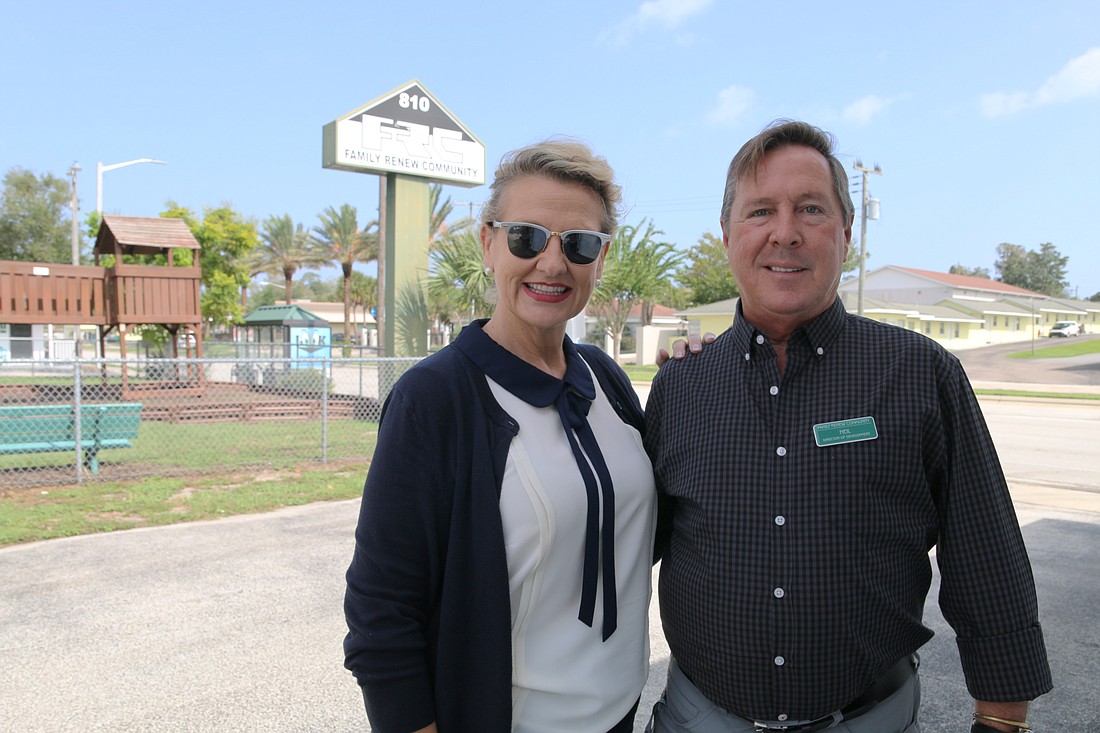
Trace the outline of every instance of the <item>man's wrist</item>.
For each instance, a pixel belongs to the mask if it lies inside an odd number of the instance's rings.
[[[971,733],[1031,733],[1034,729],[1025,721],[1007,719],[982,713],[974,712]]]

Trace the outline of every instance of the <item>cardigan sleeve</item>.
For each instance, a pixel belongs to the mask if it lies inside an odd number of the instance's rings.
[[[349,631],[344,642],[345,666],[352,671],[363,691],[368,717],[375,733],[416,730],[435,721],[433,685],[429,657],[429,641],[441,577],[449,501],[441,488],[448,485],[439,461],[426,460],[432,441],[424,434],[431,424],[417,409],[416,400],[400,384],[386,401],[379,429],[378,442],[365,484],[352,561],[346,575],[347,585],[344,608]],[[427,402],[420,393],[420,404]]]

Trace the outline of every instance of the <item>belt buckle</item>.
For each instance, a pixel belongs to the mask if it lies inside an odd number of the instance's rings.
[[[791,724],[775,721],[753,721],[754,733],[773,731],[796,733],[809,733],[835,727],[843,720],[843,716],[838,711],[816,720]]]

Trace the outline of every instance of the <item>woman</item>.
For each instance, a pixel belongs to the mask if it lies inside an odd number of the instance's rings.
[[[361,506],[355,555],[347,574],[345,664],[359,680],[374,733],[553,731],[629,733],[648,668],[648,611],[656,500],[651,465],[641,445],[642,416],[638,400],[624,373],[608,356],[593,346],[575,346],[565,334],[567,322],[583,309],[599,280],[622,194],[607,163],[577,141],[547,141],[504,156],[481,215],[482,257],[499,293],[493,318],[469,325],[451,345],[406,372],[387,399]]]

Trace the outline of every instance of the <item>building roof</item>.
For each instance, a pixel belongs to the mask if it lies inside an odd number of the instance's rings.
[[[736,311],[736,305],[738,298],[731,298],[712,303],[701,305],[686,309],[677,312],[677,315],[684,316],[730,315],[734,315]]]
[[[184,220],[176,218],[142,217],[129,217],[113,215],[104,215],[97,235],[94,251],[100,254],[114,254],[117,246],[122,253],[143,255],[164,253],[167,249],[186,249],[197,250],[201,247]]]
[[[295,299],[291,301],[293,305],[300,305],[312,312],[317,316],[333,324],[342,324],[346,321],[342,302],[326,302]],[[349,317],[349,321],[352,325],[361,326],[376,324],[376,319],[359,307],[352,307]]]
[[[900,304],[879,300],[864,296],[864,314],[872,313],[883,314],[903,315],[913,317],[918,315],[918,306]],[[858,312],[858,293],[846,291],[838,293],[846,309],[850,312]]]
[[[251,326],[274,325],[288,325],[329,326],[328,321],[298,305],[277,305],[260,306],[244,317],[244,323]]]
[[[937,272],[897,266],[887,266],[882,269],[891,269],[912,274],[945,285],[955,288],[989,291],[999,293],[1024,294],[1032,296],[1039,294],[1029,290],[990,279],[980,277]]]
[[[945,302],[941,304],[919,306],[919,313],[916,314],[920,321],[932,321],[974,323],[980,324],[984,323],[984,319],[957,307],[956,303]]]

